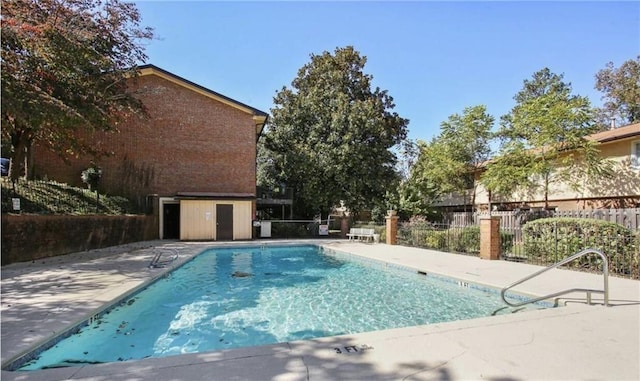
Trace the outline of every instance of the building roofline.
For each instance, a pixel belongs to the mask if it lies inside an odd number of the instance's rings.
[[[636,136],[640,136],[640,123],[636,123],[621,127],[608,130],[593,134],[586,137],[587,139],[596,141],[600,143],[604,143],[628,138]]]
[[[156,75],[171,82],[191,90],[215,100],[251,115],[256,125],[256,132],[258,137],[260,136],[269,116],[266,112],[257,109],[248,105],[226,96],[204,87],[177,75],[151,64],[138,65],[139,76],[152,75]]]
[[[585,136],[585,139],[598,142],[600,144],[613,142],[630,138],[636,137],[636,136],[640,137],[640,123],[636,123],[617,128],[600,132],[593,134]],[[478,168],[484,168],[495,159],[491,158],[480,164]]]
[[[208,192],[177,192],[174,198],[181,200],[255,200],[256,198],[255,194],[251,193],[242,193]]]

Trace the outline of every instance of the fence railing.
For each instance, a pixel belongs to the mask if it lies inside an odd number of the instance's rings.
[[[268,237],[264,237],[264,235],[260,234],[261,238],[301,239],[310,238],[335,238],[340,237],[340,220],[328,220],[266,220],[261,222],[270,224],[270,231]]]
[[[538,214],[543,214],[548,217],[560,217],[587,218],[607,221],[619,224],[629,229],[636,230],[640,229],[640,208],[626,208],[624,209],[605,209],[583,210],[555,210],[534,212],[528,211],[492,211],[491,216],[496,216],[500,217],[500,225],[501,229],[514,229],[519,228],[526,223],[530,216]],[[445,214],[444,219],[445,223],[459,227],[473,225],[478,225],[481,218],[489,216],[488,212],[457,212]]]
[[[587,248],[602,250],[609,258],[610,272],[618,276],[640,280],[640,231],[627,230],[627,233],[613,233],[591,234],[585,231],[567,233],[562,229],[554,229],[552,237],[533,234],[525,234],[521,227],[500,227],[500,237],[501,259],[548,266]],[[477,256],[480,250],[480,230],[478,225],[458,226],[451,224],[436,224],[425,222],[419,224],[405,223],[401,224],[398,231],[398,244],[419,247],[461,254]],[[571,269],[585,271],[599,271],[602,265],[596,257],[585,257],[568,265]]]
[[[635,279],[640,279],[640,231],[623,233],[603,232],[595,235],[585,231],[574,231],[569,234],[564,233],[561,229],[554,229],[549,233],[555,235],[551,238],[533,234],[523,234],[521,228],[501,230],[501,238],[506,235],[514,237],[512,245],[502,245],[501,257],[506,260],[524,262],[544,266],[548,266],[572,255],[581,250],[589,248],[600,250],[606,254],[609,259],[610,273],[620,276]],[[593,272],[599,272],[602,266],[598,257],[589,256],[565,265],[572,269]]]
[[[426,248],[469,255],[478,255],[480,248],[480,230],[478,226],[458,226],[447,224],[423,223],[419,224],[401,223],[398,230],[398,243],[402,245]]]
[[[624,209],[602,209],[594,210],[558,211],[554,211],[554,217],[563,217],[588,218],[602,220],[616,223],[632,230],[636,230],[640,229],[640,208],[628,208]]]

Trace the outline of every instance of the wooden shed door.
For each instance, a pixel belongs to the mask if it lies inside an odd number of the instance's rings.
[[[233,240],[233,205],[229,204],[216,204],[216,240]]]

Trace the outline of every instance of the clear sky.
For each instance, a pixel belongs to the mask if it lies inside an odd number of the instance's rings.
[[[198,84],[266,112],[270,112],[276,91],[290,84],[300,67],[309,62],[311,55],[350,45],[368,58],[364,71],[374,77],[374,85],[387,90],[396,103],[395,111],[409,120],[409,138],[429,140],[438,134],[440,123],[469,106],[484,104],[496,120],[514,106],[513,96],[522,88],[523,81],[542,68],[548,67],[573,85],[574,94],[588,96],[594,105],[600,105],[602,94],[594,89],[596,72],[612,61],[616,67],[640,54],[640,2],[571,2],[485,2],[379,1],[375,2],[269,1],[248,2],[238,1],[143,1],[136,1],[143,18],[143,25],[154,27],[156,38],[147,45],[148,62]]]

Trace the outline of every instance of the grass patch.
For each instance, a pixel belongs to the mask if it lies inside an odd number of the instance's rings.
[[[129,199],[119,196],[100,194],[98,206],[96,203],[96,193],[87,189],[74,187],[53,181],[33,180],[25,180],[21,179],[13,185],[6,177],[1,180],[1,203],[2,213],[14,212],[12,202],[12,198],[16,197],[20,199],[20,212],[34,214],[69,214],[76,215],[99,214],[115,215],[130,214],[137,214],[141,212]]]

